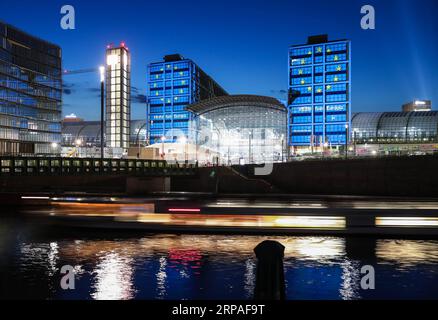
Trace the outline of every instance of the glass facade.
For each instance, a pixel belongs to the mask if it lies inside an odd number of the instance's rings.
[[[62,122],[62,146],[67,147],[75,147],[79,144],[84,147],[100,147],[100,143],[101,139],[100,134],[100,121],[82,121],[78,122]]]
[[[302,147],[319,147],[325,144],[333,146],[343,145],[348,141],[350,124],[351,94],[351,41],[344,40],[293,46],[289,50],[289,91],[296,99],[289,102],[288,111],[288,129],[289,145],[297,148]]]
[[[128,50],[124,45],[118,48],[108,48],[106,54],[107,61],[106,76],[106,146],[112,148],[121,148],[125,149],[129,148],[130,130],[130,120],[131,112],[130,108],[131,102],[131,67],[130,54]]]
[[[79,122],[63,122],[62,127],[62,146],[69,147],[76,146],[78,139],[83,147],[100,147],[100,121],[81,121]],[[130,145],[132,146],[145,145],[147,137],[146,126],[146,120],[130,120]]]
[[[279,162],[286,159],[285,147],[287,143],[286,138],[286,124],[287,110],[278,100],[266,97],[241,95],[242,96],[231,96],[212,99],[206,102],[188,107],[197,114],[196,119],[193,123],[193,132],[196,132],[196,146],[211,150],[213,154],[218,154],[220,164],[232,164],[253,163],[257,164]]]
[[[132,120],[131,122],[130,135],[130,142],[131,146],[137,146],[141,145],[142,146],[146,145],[147,137],[147,122],[144,120]]]
[[[0,22],[0,155],[55,155],[60,153],[61,129],[62,76],[61,69],[61,48],[23,32],[11,26]]]
[[[352,119],[352,129],[353,141],[358,144],[367,143],[423,143],[438,142],[438,111],[431,111],[429,112],[397,112],[375,113],[359,113],[354,115]]]
[[[190,122],[193,118],[193,114],[186,109],[187,105],[217,96],[222,96],[227,94],[217,83],[197,66],[193,61],[180,57],[172,59],[166,59],[166,56],[163,62],[153,63],[148,66],[148,84],[147,115],[149,138],[150,144],[161,143],[161,138],[165,137],[167,142],[176,142],[179,138],[183,136],[187,138],[192,134],[189,132]]]

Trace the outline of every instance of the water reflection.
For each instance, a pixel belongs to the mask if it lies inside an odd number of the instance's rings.
[[[19,248],[20,252],[20,263],[25,266],[37,266],[44,269],[48,276],[51,277],[57,274],[59,270],[57,266],[59,258],[58,242],[51,242],[49,243],[40,244],[38,243],[21,243]]]
[[[409,268],[414,267],[419,264],[438,264],[438,241],[405,240],[378,240],[376,246],[376,252],[377,258],[381,259],[383,263],[394,264],[402,268]]]
[[[100,258],[94,270],[95,278],[95,283],[92,287],[93,292],[91,294],[91,298],[98,300],[123,300],[132,299],[135,294],[132,281],[133,270],[131,266],[132,264],[132,259],[121,256],[117,253],[111,252]]]
[[[256,261],[253,259],[249,259],[245,261],[245,278],[244,282],[245,296],[246,299],[251,299],[254,295],[255,284],[256,278]]]
[[[157,298],[162,299],[166,296],[166,283],[167,275],[166,273],[167,261],[165,257],[161,257],[160,259],[159,257],[159,264],[160,266],[156,276],[157,284]]]
[[[341,280],[342,278],[342,284],[340,290],[340,294],[343,300],[347,300],[360,299],[359,288],[360,290],[360,282],[361,278],[360,273],[361,266],[360,263],[352,260],[347,259],[341,263],[342,273]]]
[[[340,256],[345,255],[345,238],[315,237],[306,237],[304,238],[293,239],[293,241],[289,241],[286,246],[286,250],[287,256],[291,256],[304,259],[309,260],[319,261],[320,263],[327,262]]]
[[[7,292],[1,291],[2,297],[12,292],[12,296],[51,299],[252,299],[255,284],[256,260],[252,249],[265,239],[277,240],[285,246],[285,272],[288,299],[347,299],[416,298],[438,297],[438,241],[414,240],[390,240],[366,238],[314,237],[274,237],[231,235],[145,235],[141,237],[119,238],[108,233],[97,234],[92,236],[76,234],[72,237],[46,236],[35,236],[30,233],[25,239],[0,234],[0,239],[9,239],[2,243],[3,249],[6,245],[12,249],[1,263],[1,280],[8,285]],[[64,291],[59,288],[59,269],[66,264],[76,266],[77,276],[76,290],[72,292]],[[369,263],[376,268],[376,289],[365,293],[360,287],[360,267]],[[2,232],[13,232],[5,228]]]

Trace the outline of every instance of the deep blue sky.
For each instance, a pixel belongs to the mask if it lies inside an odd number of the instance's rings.
[[[352,40],[353,52],[353,112],[399,110],[402,103],[415,99],[431,99],[438,105],[438,0],[224,0],[214,1],[200,0],[168,1],[135,0],[113,1],[41,0],[1,1],[0,6],[0,19],[40,37],[60,45],[63,50],[63,69],[79,69],[93,67],[103,63],[105,47],[109,43],[126,42],[132,53],[132,84],[134,88],[133,118],[145,118],[145,103],[140,103],[146,92],[146,64],[162,59],[163,55],[177,52],[192,59],[232,94],[244,93],[266,95],[284,99],[284,92],[287,88],[287,54],[289,45],[305,43],[308,35],[327,33],[331,39],[348,38]],[[65,77],[64,114],[74,113],[86,119],[97,119],[99,114],[99,101],[96,91],[99,79],[97,74],[85,74]],[[365,31],[360,28],[360,7],[367,3],[375,6],[377,17],[376,31]],[[65,31],[60,28],[60,7],[65,4],[75,5],[76,13],[76,30]]]

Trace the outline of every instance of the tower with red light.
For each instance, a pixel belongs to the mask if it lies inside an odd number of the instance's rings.
[[[112,45],[108,45],[106,51],[106,74],[105,78],[106,82],[106,135],[107,147],[114,148],[120,148],[125,149],[129,148],[131,108],[131,58],[129,50],[124,42],[120,42],[120,46],[116,47]]]

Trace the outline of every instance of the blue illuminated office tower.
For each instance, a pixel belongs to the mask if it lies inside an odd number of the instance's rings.
[[[190,129],[190,122],[195,115],[185,109],[187,105],[218,96],[224,96],[228,93],[220,86],[197,65],[192,60],[184,58],[178,54],[170,55],[164,57],[163,61],[149,64],[148,69],[148,85],[147,116],[149,139],[150,144],[161,143],[161,138],[164,137],[166,142],[175,142],[182,136],[190,138],[191,134]]]
[[[288,103],[288,127],[289,145],[294,148],[294,153],[320,152],[329,147],[343,146],[348,143],[351,118],[351,42],[347,40],[329,41],[327,35],[308,37],[307,45],[294,45],[289,48],[289,91],[291,98]]]

